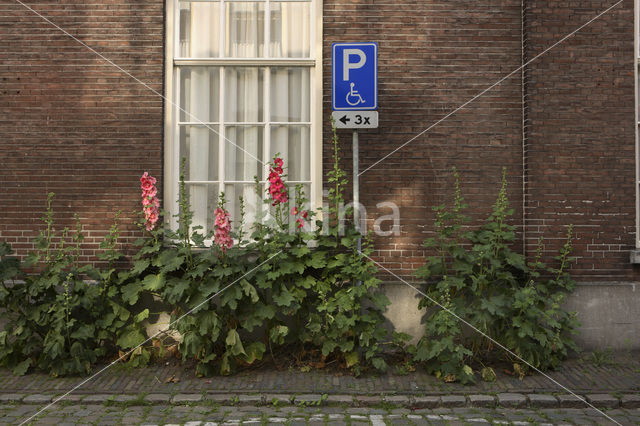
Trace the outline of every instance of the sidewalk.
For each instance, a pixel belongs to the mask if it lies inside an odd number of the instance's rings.
[[[418,371],[403,375],[389,373],[358,378],[317,370],[302,372],[297,370],[279,371],[271,369],[250,370],[226,377],[197,378],[191,368],[153,365],[142,369],[130,369],[119,366],[112,367],[65,398],[68,402],[99,403],[106,401],[127,404],[206,403],[249,405],[271,404],[275,400],[282,404],[297,404],[375,406],[381,404],[421,408],[480,406],[585,408],[584,403],[540,374],[518,379],[497,370],[497,380],[492,383],[480,381],[473,385],[441,382],[431,375]],[[573,392],[584,397],[594,405],[605,408],[640,408],[640,355],[631,353],[619,354],[603,363],[595,363],[590,360],[573,359],[565,362],[561,369],[547,374]],[[43,404],[70,390],[85,378],[79,377],[53,378],[41,373],[34,373],[19,377],[13,376],[9,370],[0,369],[0,403],[16,402]]]

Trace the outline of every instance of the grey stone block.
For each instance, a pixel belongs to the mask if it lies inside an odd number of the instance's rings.
[[[160,394],[156,393],[154,394],[150,394],[145,396],[145,401],[147,401],[153,404],[164,404],[169,402],[171,397],[170,395],[166,394]]]
[[[620,400],[622,408],[631,409],[633,409],[640,408],[640,394],[626,394],[628,395],[623,395],[621,399]]]
[[[440,397],[436,396],[428,396],[424,397],[414,397],[413,402],[414,408],[435,408],[439,407],[441,402]]]
[[[446,408],[461,407],[465,407],[467,402],[465,396],[461,395],[446,395],[441,397],[441,406]]]
[[[33,394],[25,397],[22,400],[23,403],[38,404],[48,403],[52,401],[53,397],[52,395],[40,394]]]
[[[261,396],[265,404],[270,405],[275,401],[276,401],[278,405],[287,405],[291,403],[292,399],[292,395],[288,394],[265,394]],[[223,394],[218,396],[224,396]]]
[[[390,395],[384,397],[384,401],[388,403],[392,404],[396,406],[408,407],[411,406],[411,401],[409,397],[402,395]]]
[[[102,404],[112,398],[112,395],[106,394],[94,394],[92,395],[87,395],[82,401],[83,403],[88,404]]]
[[[115,402],[127,402],[132,401],[137,399],[139,398],[135,395],[120,394],[113,397],[112,400]]]
[[[64,396],[59,402],[65,401],[68,402],[78,402],[82,401],[85,397],[87,395],[77,394],[71,394]],[[55,397],[54,400],[55,402]]]
[[[587,408],[588,406],[583,400],[579,399],[574,395],[570,394],[562,394],[557,396],[558,402],[559,400],[560,407],[565,408]],[[582,397],[581,395],[578,396]]]
[[[558,407],[559,404],[558,400],[555,396],[546,394],[528,394],[527,396],[529,400],[531,407],[540,408],[551,408]]]
[[[0,394],[0,402],[17,402],[21,401],[24,397],[24,394],[10,393],[6,393],[8,394]]]
[[[491,395],[477,394],[479,395],[470,395],[469,398],[470,405],[474,407],[495,407],[496,403],[496,398]]]
[[[370,406],[380,404],[383,400],[382,396],[371,396],[357,395],[355,398],[358,406]]]
[[[498,396],[498,404],[503,407],[516,408],[525,407],[527,404],[527,399],[525,395],[517,393],[499,393]]]
[[[203,398],[204,397],[200,394],[178,394],[172,397],[171,399],[171,403],[175,404],[186,403],[197,402],[201,402]]]
[[[587,397],[587,401],[594,405],[595,407],[600,408],[615,408],[619,407],[620,403],[619,399],[607,394],[588,394]]]
[[[238,398],[238,404],[241,405],[259,405],[263,404],[263,399],[261,395],[239,395]]]
[[[329,405],[354,405],[354,400],[353,396],[349,395],[328,395],[328,397],[326,401]]]

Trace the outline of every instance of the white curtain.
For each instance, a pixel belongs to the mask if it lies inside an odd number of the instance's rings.
[[[191,11],[188,26],[184,31],[189,31],[188,39],[183,56],[199,58],[219,56],[219,42],[220,32],[211,30],[219,27],[219,3],[191,3]],[[208,122],[217,120],[217,105],[219,94],[217,70],[206,67],[191,67],[189,75],[189,89],[187,103],[187,110],[193,115],[186,120]],[[188,180],[201,181],[210,181],[210,167],[218,168],[218,164],[210,164],[212,159],[217,158],[211,150],[218,149],[216,144],[211,145],[210,141],[218,140],[218,135],[210,130],[207,126],[194,126],[190,128],[189,165],[189,172]],[[205,234],[208,230],[207,222],[211,223],[211,217],[215,208],[215,198],[209,196],[211,191],[215,194],[215,189],[206,184],[196,184],[189,187],[191,207],[194,213],[193,220],[193,226],[202,226]],[[217,131],[217,125],[208,126]]]
[[[271,150],[263,157],[264,132],[262,126],[240,123],[273,122],[297,122],[310,120],[310,101],[309,70],[305,68],[270,67],[270,101],[263,97],[266,67],[224,67],[224,88],[220,90],[217,68],[205,67],[191,67],[183,95],[186,109],[203,122],[220,120],[217,109],[220,95],[224,96],[223,122],[240,124],[225,124],[225,139],[218,142],[224,145],[224,177],[218,172],[216,134],[204,126],[191,126],[189,134],[189,180],[216,180],[252,182],[256,174],[262,179],[262,166],[258,160],[269,161],[276,152],[280,153],[289,168],[289,180],[309,179],[309,129],[305,126],[271,125]],[[264,41],[265,2],[225,2],[225,50],[220,53],[220,2],[195,2],[190,4],[190,13],[184,10],[181,16],[180,56],[198,58],[221,57],[258,58],[265,57],[265,48],[271,57],[294,58],[309,57],[309,23],[310,3],[271,2],[270,43],[266,47]],[[238,198],[241,194],[245,201],[247,229],[261,206],[252,184],[225,184],[224,189],[233,220],[239,220]],[[194,214],[193,223],[207,228],[207,224],[211,225],[216,202],[207,185],[192,185],[189,191]],[[270,117],[264,117],[264,102],[270,102]],[[188,117],[188,121],[198,121]]]
[[[271,120],[277,122],[305,122],[310,120],[309,81],[309,69],[303,68],[272,67],[271,72]],[[309,57],[309,3],[284,3],[272,3],[270,52],[272,57],[291,58]],[[288,180],[303,180],[308,178],[309,136],[308,126],[297,126],[273,125],[271,132],[271,150],[270,157],[279,152],[288,167]],[[292,190],[290,196],[294,195]]]

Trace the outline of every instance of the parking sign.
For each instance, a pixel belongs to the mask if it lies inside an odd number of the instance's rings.
[[[377,110],[377,43],[373,42],[366,43],[333,43],[332,48],[332,104],[333,110]]]

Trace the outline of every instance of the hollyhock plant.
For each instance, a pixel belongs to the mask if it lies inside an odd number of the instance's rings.
[[[155,185],[157,181],[155,177],[149,175],[148,172],[144,172],[140,179],[142,192],[142,200],[143,210],[145,217],[145,227],[147,231],[151,231],[154,229],[155,225],[159,218],[159,211],[160,203],[157,197],[157,189]]]
[[[214,243],[219,246],[224,253],[225,251],[233,246],[233,240],[231,236],[231,227],[230,214],[224,207],[225,202],[224,197],[224,193],[221,193],[218,206],[214,212],[215,217],[214,226],[215,227],[214,234]]]
[[[286,203],[288,199],[287,190],[282,180],[283,170],[283,160],[276,156],[272,164],[269,165],[269,175],[268,179],[269,183],[268,192],[273,201],[272,206]]]

